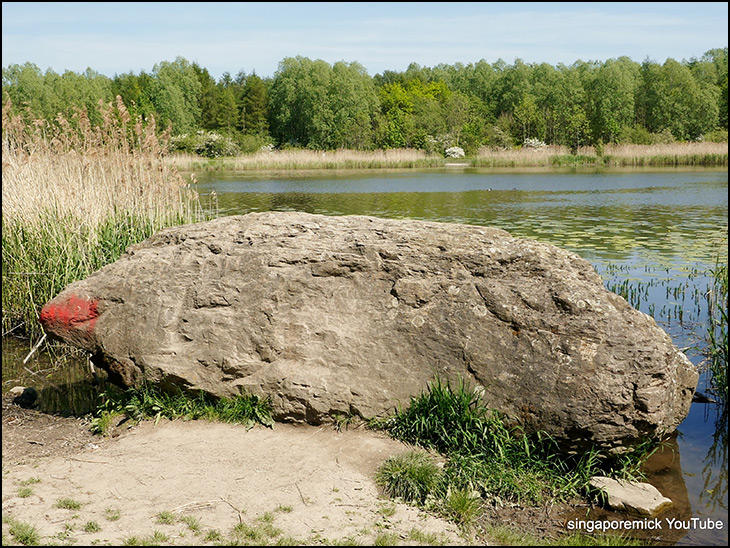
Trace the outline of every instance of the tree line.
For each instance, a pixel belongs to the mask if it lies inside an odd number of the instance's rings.
[[[82,73],[42,71],[32,63],[10,65],[2,71],[3,106],[53,122],[60,114],[70,119],[75,109],[85,109],[92,123],[100,123],[99,100],[106,104],[121,96],[132,118],[155,119],[159,128],[171,127],[178,149],[192,148],[202,135],[219,137],[219,142],[232,146],[228,153],[254,151],[264,145],[329,150],[334,149],[417,148],[435,152],[456,145],[472,153],[482,146],[509,147],[522,144],[528,138],[577,150],[581,146],[623,142],[643,144],[706,139],[727,140],[728,119],[728,47],[708,51],[700,57],[680,62],[670,58],[661,64],[647,59],[642,64],[625,57],[603,61],[577,61],[571,65],[524,62],[518,58],[511,66],[502,60],[426,67],[413,63],[404,71],[389,71],[371,77],[360,63],[339,61],[333,64],[300,56],[282,59],[274,76],[264,78],[241,71],[234,77],[226,73],[216,81],[206,69],[181,57],[156,64],[150,72],[126,73],[108,77],[89,69]]]

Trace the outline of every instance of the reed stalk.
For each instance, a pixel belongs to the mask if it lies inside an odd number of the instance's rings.
[[[723,404],[727,403],[728,385],[727,375],[728,365],[728,266],[726,261],[723,265],[718,258],[715,268],[711,270],[712,283],[707,294],[709,315],[708,324],[708,366],[710,374],[710,384],[714,393]]]

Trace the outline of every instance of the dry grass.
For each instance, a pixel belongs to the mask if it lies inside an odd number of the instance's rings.
[[[188,154],[176,154],[165,158],[165,164],[182,170],[195,171],[222,170],[239,171],[295,170],[300,169],[356,169],[441,167],[451,162],[468,163],[474,167],[539,167],[569,165],[601,166],[606,165],[668,165],[727,165],[728,144],[705,142],[701,143],[679,143],[660,145],[605,145],[602,155],[597,155],[595,147],[580,147],[575,154],[571,154],[569,147],[553,145],[537,149],[526,148],[498,149],[482,147],[474,157],[461,160],[448,159],[416,149],[397,149],[366,151],[347,150],[323,151],[300,149],[265,151],[228,158],[210,159]]]
[[[480,165],[492,163],[495,165],[502,165],[507,166],[511,165],[524,166],[534,165],[539,166],[550,165],[550,159],[557,155],[570,155],[570,149],[565,146],[552,145],[537,149],[524,148],[518,149],[507,149],[484,147],[480,148],[475,159]],[[596,156],[594,151],[592,147],[579,150],[579,154]]]
[[[632,158],[656,156],[680,156],[697,155],[728,154],[728,143],[702,142],[678,142],[674,143],[650,145],[620,144],[613,145],[606,145],[604,151],[604,155],[609,155],[621,158]]]
[[[290,150],[261,151],[251,154],[230,158],[211,160],[191,155],[173,155],[167,158],[165,162],[182,170],[197,169],[215,169],[245,171],[303,169],[342,169],[427,167],[443,165],[444,159],[439,156],[429,156],[423,151],[415,149],[398,149],[367,151],[347,150],[341,149],[327,152],[304,149],[288,149]]]
[[[59,117],[53,125],[41,120],[28,121],[22,115],[11,115],[9,102],[3,107],[2,118],[3,135],[2,148],[2,207],[3,223],[21,223],[34,225],[48,214],[61,218],[74,219],[80,226],[93,230],[113,215],[122,212],[153,219],[170,214],[185,214],[194,197],[180,174],[162,160],[165,143],[156,136],[154,119],[145,125],[139,119],[132,126],[124,104],[119,100],[117,105],[100,105],[105,120],[103,126],[91,127],[85,112],[79,110],[71,121]]]
[[[700,142],[647,145],[622,144],[618,145],[605,145],[602,155],[597,154],[595,147],[580,147],[576,154],[571,154],[569,148],[564,146],[549,146],[538,149],[494,149],[483,147],[472,162],[474,166],[493,167],[555,166],[564,165],[611,166],[682,166],[699,165],[710,166],[727,165],[728,143]]]

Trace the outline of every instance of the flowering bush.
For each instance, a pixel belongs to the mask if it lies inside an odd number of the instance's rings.
[[[239,154],[240,150],[238,146],[231,138],[223,136],[214,132],[198,131],[195,135],[183,134],[172,137],[170,141],[170,147],[172,151],[177,151],[200,155],[209,158],[216,158],[224,156],[234,156]]]
[[[533,149],[538,150],[547,147],[547,144],[543,142],[536,138],[526,138],[523,143],[523,148]]]
[[[446,149],[444,153],[447,158],[465,158],[465,151],[460,147],[454,146]]]

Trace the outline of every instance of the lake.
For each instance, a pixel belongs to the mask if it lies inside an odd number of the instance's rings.
[[[593,264],[609,288],[623,295],[637,308],[655,317],[696,365],[701,364],[707,317],[706,293],[710,282],[708,271],[719,257],[727,262],[728,170],[604,169],[499,170],[456,166],[436,169],[412,170],[325,171],[252,173],[213,172],[196,175],[202,205],[220,215],[243,214],[255,211],[301,211],[331,215],[367,215],[484,225],[502,228],[515,236],[534,238],[575,252]],[[714,403],[695,403],[670,445],[647,464],[648,479],[678,503],[671,517],[721,520],[724,528],[708,530],[698,526],[661,531],[663,542],[684,545],[727,545],[727,416]],[[3,377],[20,360],[21,348],[13,358],[10,351],[3,351]],[[698,389],[705,393],[709,388],[706,373],[702,375]],[[60,401],[55,411],[70,412],[68,404]],[[609,515],[595,519],[617,519]]]

